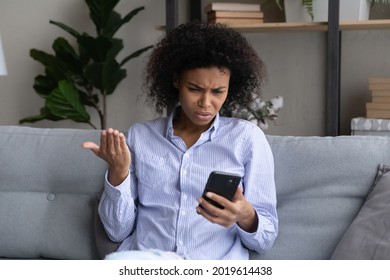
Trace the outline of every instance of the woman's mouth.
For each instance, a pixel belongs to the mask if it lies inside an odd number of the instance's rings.
[[[207,112],[195,112],[195,116],[200,120],[205,121],[207,121],[211,119],[213,115],[211,113]]]

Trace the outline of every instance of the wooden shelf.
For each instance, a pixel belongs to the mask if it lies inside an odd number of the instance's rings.
[[[241,32],[253,32],[257,33],[266,32],[286,32],[309,31],[327,31],[328,27],[327,22],[300,22],[292,23],[281,22],[277,23],[270,23],[256,24],[252,26],[234,27]],[[349,30],[369,30],[390,29],[390,20],[379,20],[357,21],[348,21],[340,22],[340,31]]]
[[[280,22],[278,23],[266,23],[258,24],[251,26],[233,27],[237,30],[244,33],[252,32],[256,33],[267,32],[284,32],[307,31],[327,31],[327,22],[300,22],[292,23]]]
[[[390,29],[390,22],[389,18],[384,20],[376,20],[358,21],[340,22],[340,30],[375,30],[386,29]]]
[[[315,31],[321,31],[326,32],[328,28],[327,22],[297,22],[293,23],[280,22],[276,23],[265,23],[242,26],[243,27],[233,27],[237,30],[244,33],[251,33],[282,32]],[[390,29],[390,20],[379,20],[357,21],[350,21],[340,22],[340,31],[357,30],[371,30]],[[155,28],[160,31],[165,31],[166,27],[164,25],[160,25]]]

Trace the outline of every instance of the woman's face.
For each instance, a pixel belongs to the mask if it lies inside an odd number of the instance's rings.
[[[211,68],[199,68],[187,70],[181,74],[178,80],[174,81],[174,85],[179,89],[179,99],[182,111],[191,125],[200,126],[206,126],[210,125],[215,116],[219,111],[227,97],[230,77],[230,73],[229,69],[225,68],[209,67]]]

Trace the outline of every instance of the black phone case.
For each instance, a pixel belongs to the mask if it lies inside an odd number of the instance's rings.
[[[222,196],[230,200],[232,200],[242,178],[237,174],[218,171],[213,171],[209,176],[208,180],[205,187],[203,194],[203,198],[218,208],[223,209],[223,206],[205,196],[206,192],[212,192]]]

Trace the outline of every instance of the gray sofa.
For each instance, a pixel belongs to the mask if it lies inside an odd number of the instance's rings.
[[[99,259],[104,251],[96,245],[96,239],[102,238],[96,232],[95,208],[98,196],[102,188],[103,177],[106,167],[103,161],[97,158],[91,152],[81,148],[81,142],[88,140],[98,141],[100,132],[93,130],[63,129],[46,129],[15,126],[0,126],[0,258],[26,259],[35,258],[60,259]],[[252,259],[330,259],[334,250],[360,210],[377,174],[379,163],[390,163],[390,138],[369,136],[309,137],[268,136],[275,158],[275,175],[277,190],[280,225],[279,235],[271,251],[264,255],[251,254]]]

